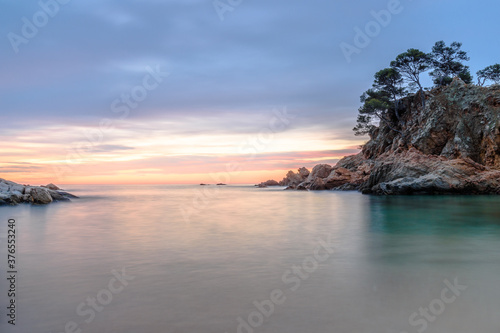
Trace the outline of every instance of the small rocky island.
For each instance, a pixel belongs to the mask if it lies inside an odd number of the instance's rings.
[[[42,205],[51,203],[57,201],[70,201],[70,199],[78,198],[78,197],[62,190],[54,184],[50,184],[43,186],[37,186],[23,185],[0,178],[0,206],[5,205],[16,205],[22,203],[26,203]]]
[[[428,91],[411,95],[401,99],[398,104],[398,120],[401,125],[397,131],[389,122],[383,122],[369,131],[370,140],[363,146],[359,154],[343,158],[334,166],[323,164],[315,166],[312,171],[302,168],[295,172],[290,171],[278,185],[297,190],[357,190],[367,194],[393,195],[402,194],[500,194],[500,84],[487,87],[464,83],[461,79],[455,78],[451,84]],[[425,107],[422,107],[420,94],[425,96]],[[275,182],[268,182],[261,183],[261,188]]]

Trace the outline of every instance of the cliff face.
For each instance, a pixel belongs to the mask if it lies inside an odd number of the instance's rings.
[[[392,130],[383,123],[371,133],[370,138],[358,155],[349,156],[338,162],[336,166],[318,165],[305,180],[298,184],[294,183],[283,185],[314,190],[360,190],[365,193],[386,194],[437,193],[500,194],[500,86],[480,87],[473,85],[466,85],[457,78],[450,86],[426,92],[426,107],[422,111],[418,98],[411,96],[400,101],[400,112],[402,120],[401,133]],[[289,172],[288,179],[293,178]]]

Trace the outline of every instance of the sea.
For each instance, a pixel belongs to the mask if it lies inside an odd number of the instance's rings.
[[[284,191],[282,187],[258,188],[251,185],[206,186],[192,185],[65,185],[66,190],[80,197],[70,202],[59,202],[44,206],[24,205],[0,207],[0,332],[45,333],[159,333],[163,332],[182,333],[304,333],[423,333],[500,333],[500,196],[403,196],[387,197],[363,195],[357,192],[335,192]]]

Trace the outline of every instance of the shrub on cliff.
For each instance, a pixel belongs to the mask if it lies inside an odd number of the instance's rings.
[[[359,114],[356,127],[353,129],[356,135],[364,135],[370,133],[376,126],[377,122],[382,122],[390,128],[397,132],[400,132],[398,128],[400,127],[401,119],[399,112],[399,102],[402,97],[406,95],[406,89],[402,86],[403,79],[400,73],[395,68],[386,68],[376,73],[374,79],[373,88],[366,91],[359,99],[364,104],[359,110]]]
[[[478,80],[478,85],[483,86],[484,86],[485,82],[489,80],[494,82],[495,84],[499,84],[500,82],[500,64],[496,64],[487,67],[484,69],[477,72]]]
[[[461,50],[462,43],[456,42],[451,43],[448,47],[443,40],[435,43],[429,56],[430,57],[433,70],[430,74],[433,78],[436,85],[441,86],[447,85],[452,82],[453,77],[458,76],[466,83],[472,83],[472,76],[470,73],[469,67],[463,64],[463,61],[469,61],[470,59],[465,51]]]
[[[392,108],[391,95],[386,90],[380,89],[369,89],[361,95],[360,99],[363,104],[359,109],[358,121],[356,125],[353,129],[355,135],[363,135],[368,134],[377,127],[378,123],[382,122],[390,128],[397,132],[402,133],[395,127],[399,125],[393,120],[394,108]]]

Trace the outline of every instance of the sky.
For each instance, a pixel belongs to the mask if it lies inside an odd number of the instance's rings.
[[[367,138],[354,136],[353,132],[361,93],[371,87],[374,72],[386,67],[400,53],[415,47],[428,53],[436,41],[461,42],[471,58],[469,65],[473,74],[486,66],[500,62],[499,1],[425,0],[319,0],[315,1],[295,0],[60,0],[22,1],[0,0],[0,60],[2,71],[0,78],[0,177],[22,183],[43,184],[50,182],[68,184],[256,183],[272,178],[280,180],[287,171],[323,163],[334,164],[344,156],[357,153]]]

